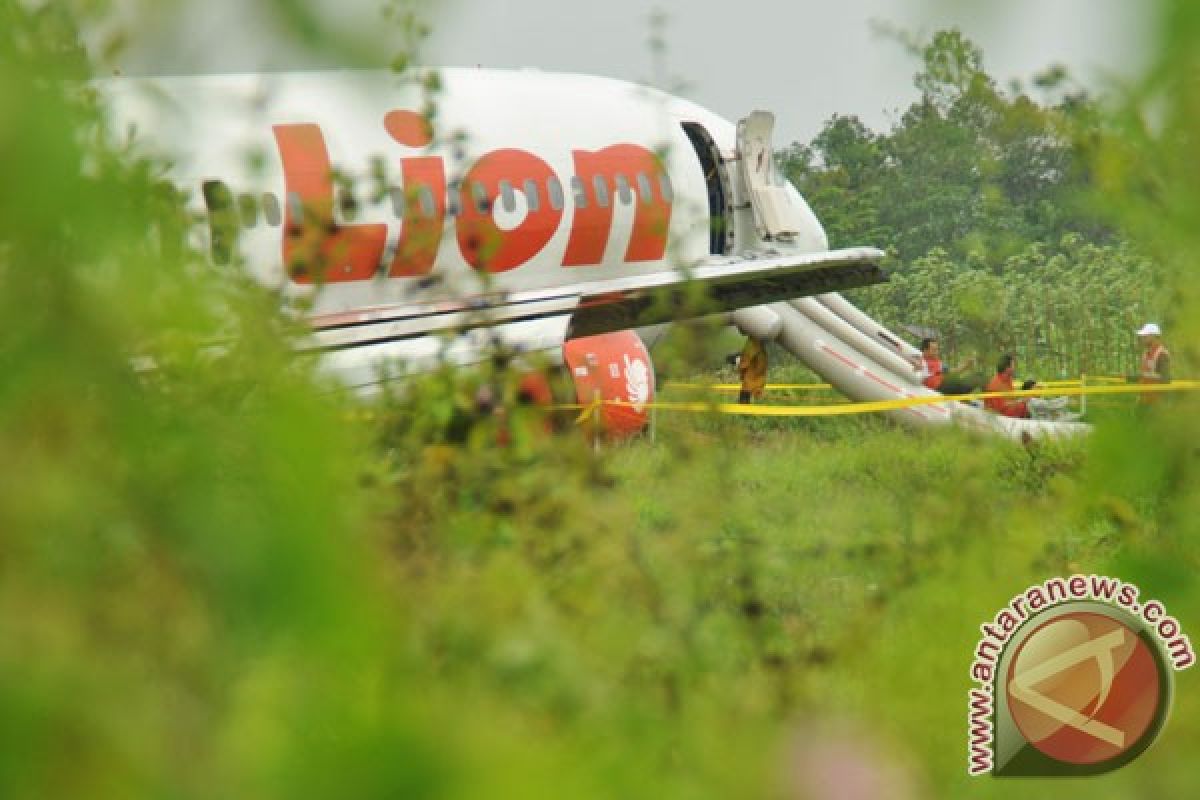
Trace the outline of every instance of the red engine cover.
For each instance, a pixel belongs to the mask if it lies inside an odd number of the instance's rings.
[[[574,383],[578,403],[586,405],[597,401],[621,401],[630,405],[603,405],[600,417],[604,430],[614,438],[624,438],[642,431],[650,421],[647,406],[654,398],[654,374],[651,358],[636,331],[627,330],[569,340],[563,344],[564,359]]]

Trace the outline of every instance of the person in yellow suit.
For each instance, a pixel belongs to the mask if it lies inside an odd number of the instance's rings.
[[[738,360],[738,370],[740,375],[741,387],[739,394],[739,403],[749,403],[756,399],[761,399],[764,394],[767,381],[768,365],[768,358],[765,346],[762,342],[749,336]]]

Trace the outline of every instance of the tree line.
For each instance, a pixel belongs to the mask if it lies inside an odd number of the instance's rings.
[[[1162,320],[1163,292],[1154,262],[1119,234],[1096,190],[1097,149],[1109,134],[1100,102],[1075,85],[1064,67],[1051,67],[1035,77],[1030,88],[1015,83],[1003,89],[984,69],[982,50],[957,30],[942,30],[925,42],[906,41],[921,66],[913,81],[920,94],[888,132],[874,132],[853,115],[834,115],[810,143],[795,143],[779,154],[782,170],[796,184],[822,220],[832,247],[871,244],[887,250],[892,283],[857,291],[853,299],[882,322],[915,338],[936,331],[953,359],[977,355],[989,362],[1001,351],[1015,352],[1029,370],[1045,376],[1133,372],[1136,362],[1135,326],[1148,319]]]

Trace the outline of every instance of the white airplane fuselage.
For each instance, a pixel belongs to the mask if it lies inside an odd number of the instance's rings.
[[[682,269],[694,271],[687,279],[754,288],[776,267],[793,268],[797,255],[827,252],[825,233],[800,194],[775,172],[768,137],[745,130],[684,99],[618,80],[526,70],[444,69],[407,79],[387,72],[343,71],[121,79],[101,83],[119,134],[131,133],[169,161],[172,181],[188,190],[193,208],[209,222],[196,228],[197,243],[217,262],[237,261],[260,282],[292,298],[307,297],[319,347],[334,352],[330,360],[357,385],[383,357],[472,359],[482,346],[462,321],[482,305],[501,308],[495,326],[520,348],[551,353],[583,319],[579,309],[598,307],[623,293],[627,303],[655,287],[674,286]],[[620,329],[622,317],[591,316],[586,333]],[[840,257],[855,264],[877,262],[879,253],[862,251]],[[424,335],[459,329],[461,342]]]

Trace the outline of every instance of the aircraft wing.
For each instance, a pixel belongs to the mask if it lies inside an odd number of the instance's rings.
[[[314,333],[311,349],[341,349],[361,345],[560,316],[570,317],[569,336],[587,335],[665,322],[681,318],[881,283],[888,279],[878,264],[885,254],[876,248],[860,247],[806,254],[773,254],[747,259],[712,259],[692,268],[601,280],[547,289],[480,296],[460,301],[376,307],[316,316],[311,321]],[[692,292],[701,289],[704,299],[698,303]]]
[[[310,321],[313,331],[303,350],[343,354],[341,361],[361,362],[351,351],[361,351],[363,356],[411,358],[415,360],[447,359],[455,363],[469,363],[483,359],[489,345],[501,342],[520,351],[552,351],[569,338],[626,329],[883,282],[888,279],[878,264],[885,254],[878,249],[861,247],[812,253],[764,253],[752,258],[715,257],[690,268],[614,278],[527,291],[501,293],[445,302],[373,307],[315,316]]]
[[[885,254],[874,248],[861,247],[806,254],[765,254],[756,258],[730,258],[709,260],[691,269],[609,280],[574,287],[581,295],[580,307],[573,315],[570,332],[574,337],[666,322],[685,316],[729,310],[885,282],[887,277],[878,264]],[[703,291],[703,299],[692,294],[697,288]]]

